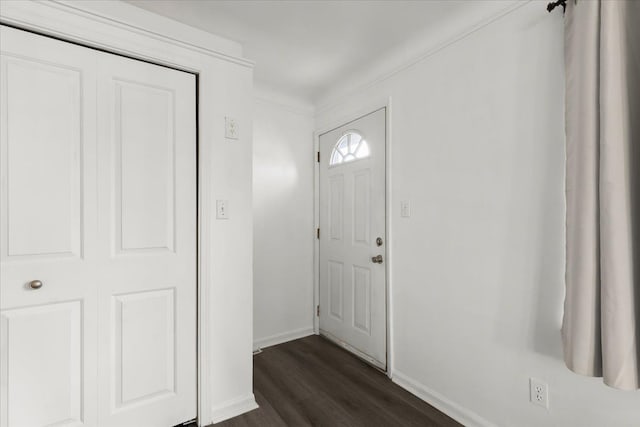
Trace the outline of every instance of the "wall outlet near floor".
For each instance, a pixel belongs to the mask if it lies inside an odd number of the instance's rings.
[[[538,379],[530,378],[530,399],[531,403],[541,406],[547,409],[549,408],[548,395],[548,384]]]

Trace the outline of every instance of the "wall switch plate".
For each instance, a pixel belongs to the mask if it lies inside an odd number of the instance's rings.
[[[217,200],[216,203],[216,219],[229,219],[228,202],[227,200]]]
[[[411,205],[410,201],[401,201],[401,217],[407,217],[407,218],[411,216]]]
[[[229,117],[225,117],[225,138],[230,139],[236,140],[239,139],[239,126],[236,120],[236,119]]]
[[[548,385],[544,382],[540,380],[534,378],[530,378],[530,402],[536,405],[541,406],[547,409],[549,408],[548,393]]]

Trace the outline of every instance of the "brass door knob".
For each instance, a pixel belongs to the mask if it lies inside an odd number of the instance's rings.
[[[40,289],[43,285],[42,281],[38,280],[34,280],[30,282],[29,285],[30,288],[35,290]]]
[[[382,255],[379,255],[372,257],[372,262],[375,263],[381,264],[383,263],[383,259]]]

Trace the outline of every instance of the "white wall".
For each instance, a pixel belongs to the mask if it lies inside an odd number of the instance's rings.
[[[316,127],[321,130],[367,105],[392,97],[391,187],[392,265],[393,379],[470,425],[527,426],[640,426],[640,394],[610,389],[598,379],[580,377],[566,369],[561,358],[560,329],[564,291],[564,174],[562,13],[548,14],[542,2],[531,2],[391,77],[336,101],[326,101],[319,108]],[[529,404],[528,377],[544,379],[550,386],[550,410]],[[400,218],[400,200],[412,201],[412,218]]]
[[[313,111],[311,107],[264,90],[258,90],[254,101],[253,178],[254,236],[254,348],[269,346],[313,333],[312,310],[313,299],[312,264],[313,244]]]
[[[208,154],[212,172],[208,178],[210,183],[210,219],[207,229],[200,232],[208,235],[212,246],[209,261],[210,286],[208,290],[208,302],[209,306],[208,329],[209,360],[201,366],[210,374],[210,396],[212,421],[218,422],[255,408],[253,389],[252,328],[253,273],[252,150],[252,70],[241,68],[233,64],[216,61],[209,78],[200,77],[200,106],[205,96],[215,104],[209,115],[200,110],[200,124],[206,119],[210,124],[211,132],[205,132],[202,126],[199,136],[199,154],[201,162],[208,161],[203,158]],[[239,125],[240,139],[236,140],[225,139],[225,117],[234,117]],[[216,200],[229,200],[229,220],[213,220]],[[205,179],[202,175],[199,184],[202,189]],[[201,227],[208,222],[199,217]],[[205,151],[203,144],[210,144],[210,149]]]

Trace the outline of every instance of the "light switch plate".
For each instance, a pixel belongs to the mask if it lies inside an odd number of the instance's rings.
[[[236,119],[229,117],[225,117],[225,138],[230,139],[236,140],[239,139],[239,126],[236,120]]]
[[[401,217],[407,217],[407,218],[411,216],[411,205],[410,201],[401,201]]]
[[[217,200],[216,203],[216,219],[229,219],[228,200]]]

